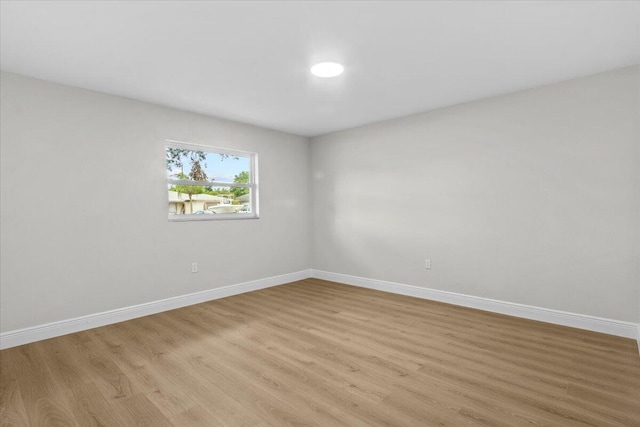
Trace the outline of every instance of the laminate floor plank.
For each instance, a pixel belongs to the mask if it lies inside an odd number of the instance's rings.
[[[56,339],[42,341],[37,350],[49,368],[54,381],[61,385],[60,392],[65,398],[68,406],[75,420],[83,427],[96,426],[94,427],[123,425],[128,421],[118,412],[111,412],[109,401],[95,384],[89,381],[94,377],[90,371],[86,370],[83,364],[77,364],[69,351],[69,336],[64,336]]]
[[[200,406],[195,406],[169,418],[174,426],[204,427],[208,427],[221,425],[220,420],[212,415]]]
[[[640,356],[633,340],[314,279],[299,281],[0,351],[0,426],[9,426],[249,426],[472,426],[629,427],[640,426]]]
[[[56,382],[49,371],[45,362],[41,357],[38,351],[38,342],[2,351],[5,355],[10,366],[10,373],[13,367],[19,367],[13,371],[17,380],[28,421],[30,426],[81,426],[72,414],[67,402],[61,390],[65,385]]]
[[[296,384],[295,392],[302,395],[313,394],[317,395],[315,404],[323,404],[324,408],[338,415],[339,422],[335,421],[330,425],[356,425],[364,423],[368,425],[394,425],[398,420],[407,419],[406,414],[376,411],[377,405],[383,398],[386,393],[382,387],[370,382],[365,385],[355,385],[359,381],[354,377],[347,378],[326,367],[318,361],[301,364],[274,351],[276,344],[269,342],[265,342],[262,338],[270,335],[265,330],[255,330],[255,323],[243,328],[233,328],[238,336],[226,335],[224,341],[246,354],[263,356],[256,360],[253,355],[247,362],[259,366],[261,370],[260,376],[268,374],[270,378],[278,378],[289,379]],[[226,316],[217,318],[214,313],[208,312],[196,323],[201,324],[223,324],[228,323]],[[300,405],[306,406],[305,401],[296,396],[289,395],[287,399]],[[287,342],[284,347],[289,348],[296,345],[297,340]],[[324,393],[313,393],[319,391],[331,391]],[[245,367],[246,370],[252,371],[255,369]],[[221,350],[216,349],[216,355]]]
[[[152,385],[154,390],[160,390],[165,394],[170,394],[174,396],[185,396],[201,408],[209,413],[209,417],[218,420],[214,425],[231,425],[254,426],[260,425],[261,420],[251,412],[246,411],[240,403],[233,399],[219,387],[224,387],[223,383],[213,384],[208,380],[200,376],[195,375],[190,366],[190,361],[181,356],[179,360],[169,355],[175,350],[176,346],[161,339],[155,342],[145,339],[145,345],[140,345],[140,341],[143,337],[131,333],[131,329],[119,324],[94,330],[94,340],[104,346],[105,351],[112,349],[114,361],[127,370],[135,377],[142,371],[142,382]],[[183,412],[185,417],[194,416],[190,407]],[[136,325],[140,323],[144,319],[136,319]]]
[[[536,334],[529,330],[524,339],[519,328],[501,328],[499,336],[495,332],[495,328],[488,329],[474,317],[465,315],[457,318],[445,317],[434,314],[425,315],[423,307],[423,313],[416,318],[420,312],[415,310],[394,310],[394,313],[385,315],[384,311],[376,312],[367,306],[367,301],[363,298],[355,297],[344,306],[345,301],[340,305],[343,310],[338,315],[347,317],[364,316],[368,315],[371,317],[360,317],[360,320],[368,322],[377,319],[390,319],[389,325],[401,329],[408,327],[418,330],[421,325],[427,328],[430,332],[450,337],[455,335],[465,334],[468,338],[503,340],[517,341],[519,346],[527,345],[534,350],[547,347],[547,351],[569,353],[574,357],[596,355],[599,359],[610,358],[618,364],[633,364],[626,358],[622,357],[613,349],[601,346],[585,348],[580,340],[568,341],[562,336],[546,332]],[[470,310],[451,306],[455,309]],[[538,322],[526,321],[524,322],[532,322],[534,326]],[[309,291],[303,290],[297,292],[302,293]]]
[[[144,394],[137,394],[117,400],[116,404],[125,410],[123,411],[119,411],[128,414],[130,421],[125,425],[138,426],[161,427],[174,427],[168,418],[164,416],[160,410],[148,400]]]
[[[439,387],[433,391],[435,391],[436,395],[431,396],[430,399],[425,399],[425,401],[431,401],[437,404],[438,400],[442,399],[443,395],[447,395],[447,387]],[[406,391],[413,392],[415,393],[417,389],[425,388],[426,383],[419,383],[416,390],[415,386],[415,382],[411,382],[412,376],[406,377],[406,372],[403,376],[402,381],[405,385],[413,383],[414,387],[413,389],[407,387]],[[448,397],[452,399],[451,401],[464,401],[465,397],[454,391]],[[396,370],[391,377],[386,378],[385,384],[394,384],[394,377],[398,371],[396,367]],[[372,367],[378,376],[384,376],[383,371],[379,369],[379,365]],[[314,361],[322,358],[322,355],[315,355]],[[365,371],[364,367],[356,368],[356,371]],[[512,387],[518,387],[517,383],[507,384]],[[330,350],[328,354],[333,355],[332,359],[336,359],[333,352]],[[559,391],[562,393],[566,392],[566,386]],[[346,368],[353,368],[353,365],[346,364]],[[278,325],[278,328],[286,328],[286,325]],[[434,381],[434,377],[428,381],[433,385]],[[335,366],[333,369],[340,370],[341,366]],[[485,396],[481,396],[480,399],[476,398],[478,400],[482,400]],[[257,307],[254,307],[255,312],[259,310]],[[365,361],[366,359],[361,358],[361,363]],[[446,405],[440,404],[441,407]],[[370,348],[369,352],[373,350]]]
[[[520,350],[521,340],[507,342],[508,345],[497,345],[494,350],[481,340],[479,345],[473,344],[477,341],[476,337],[480,333],[474,333],[471,337],[461,333],[455,335],[456,341],[452,340],[453,334],[446,337],[447,341],[454,341],[452,345],[467,347],[469,354],[478,351],[499,353],[496,357],[508,356],[515,351],[524,356],[535,360],[539,363],[543,363],[556,369],[555,375],[561,375],[566,366],[573,367],[570,371],[576,381],[580,378],[578,369],[598,369],[600,375],[588,375],[588,378],[597,378],[608,376],[611,384],[621,385],[631,382],[630,389],[637,390],[640,383],[639,379],[625,375],[618,361],[613,364],[604,364],[602,359],[598,356],[596,366],[589,367],[567,354],[563,356],[557,356],[553,354],[553,347],[548,345],[541,345],[536,349]],[[441,338],[435,334],[424,336],[427,342],[432,342]],[[421,332],[417,329],[413,329],[409,335],[413,337],[421,337]],[[633,368],[634,361],[630,361],[627,357],[628,367]],[[533,371],[540,371],[540,366],[530,366]],[[376,321],[372,320],[361,327],[365,328]],[[532,353],[532,350],[537,351],[537,355]],[[385,328],[384,324],[379,327]],[[519,360],[517,357],[512,359]]]
[[[246,379],[256,387],[290,405],[301,414],[310,419],[316,419],[323,425],[353,425],[358,419],[352,419],[351,413],[336,411],[336,406],[341,406],[342,402],[335,399],[332,394],[319,394],[312,402],[302,396],[323,387],[319,381],[309,385],[310,374],[266,352],[251,338],[252,331],[247,328],[234,328],[232,333],[224,334],[221,346],[206,345],[204,350],[210,354],[214,354],[219,360],[223,360],[227,366],[233,364],[234,370],[247,374]],[[201,319],[197,324],[207,325],[207,319]],[[220,319],[219,324],[225,324],[224,319]]]
[[[78,370],[82,370],[85,376],[92,379],[94,384],[98,387],[107,399],[122,399],[136,395],[141,392],[136,385],[117,365],[109,355],[105,354],[90,338],[90,334],[85,331],[64,336],[59,338],[63,342],[69,358]]]
[[[24,404],[22,400],[18,383],[16,378],[5,369],[0,366],[0,426],[4,427],[29,425],[29,423]]]

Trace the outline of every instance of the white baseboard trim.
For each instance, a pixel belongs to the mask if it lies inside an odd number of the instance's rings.
[[[311,270],[311,277],[331,281],[372,289],[409,296],[432,300],[467,307],[523,318],[582,329],[628,338],[636,338],[640,347],[640,325],[633,323],[555,310],[485,298],[397,283],[317,270]]]
[[[118,309],[7,332],[0,334],[0,350],[59,336],[107,325],[191,305],[301,280],[311,277],[372,289],[447,303],[539,321],[636,339],[640,354],[640,324],[620,321],[496,300],[439,290],[311,269],[222,287]]]
[[[7,332],[0,334],[0,349],[9,348],[42,340],[111,324],[208,301],[293,282],[311,277],[311,269],[297,272],[241,283],[189,294],[118,309],[26,328]]]

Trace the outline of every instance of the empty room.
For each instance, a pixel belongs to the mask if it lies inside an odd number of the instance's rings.
[[[640,426],[640,1],[0,1],[0,426],[463,426]]]

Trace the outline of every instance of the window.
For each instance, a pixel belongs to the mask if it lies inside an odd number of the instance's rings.
[[[166,159],[168,198],[168,221],[210,220],[258,218],[257,153],[195,145],[168,140],[166,150]]]

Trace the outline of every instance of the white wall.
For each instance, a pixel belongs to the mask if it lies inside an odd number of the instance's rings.
[[[314,138],[311,144],[304,138],[5,73],[1,73],[0,201],[0,332],[4,332],[309,268],[391,281],[632,322],[640,322],[640,194],[639,67],[631,67],[594,76]],[[259,152],[260,157],[261,219],[239,221],[171,223],[166,220],[164,142],[166,138]],[[197,260],[201,272],[190,274],[190,263]],[[432,258],[433,269],[424,270],[424,258]]]
[[[1,76],[1,181],[1,332],[5,332],[241,282],[309,269],[309,144],[306,138],[164,108],[140,102],[50,83],[4,72]],[[261,218],[257,220],[190,222],[168,222],[164,146],[165,138],[259,152]],[[193,275],[189,270],[193,261],[199,262],[199,273]]]
[[[640,68],[635,66],[544,87],[312,138],[313,237],[312,262],[315,269],[408,284],[624,321],[639,322],[639,279],[636,267],[640,256],[640,183],[637,172],[640,162],[639,103],[638,96]],[[424,258],[432,259],[432,270],[424,270]]]

